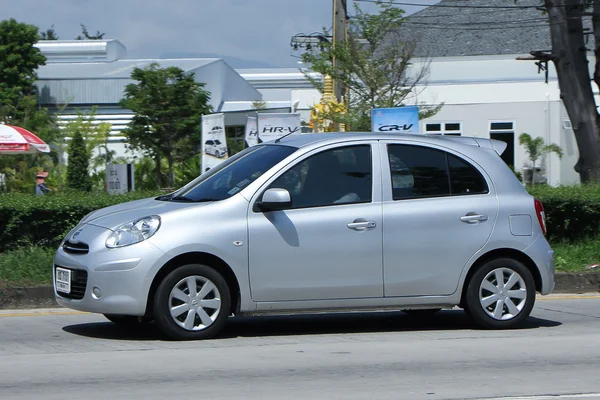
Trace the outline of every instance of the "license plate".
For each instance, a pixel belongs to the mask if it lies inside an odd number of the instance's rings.
[[[55,278],[56,286],[56,291],[69,294],[71,291],[71,270],[60,268],[56,268],[56,280]]]

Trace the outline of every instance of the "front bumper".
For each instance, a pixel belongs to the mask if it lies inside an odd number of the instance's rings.
[[[58,249],[54,259],[53,277],[55,297],[58,304],[65,307],[82,311],[106,314],[145,315],[148,296],[153,277],[151,273],[157,263],[162,262],[166,254],[148,241],[141,242],[134,245],[116,249],[109,249],[105,247],[105,242],[111,231],[105,228],[87,224],[83,226],[78,238],[80,242],[89,245],[89,252],[85,254],[74,254],[65,250],[62,246]],[[67,294],[57,291],[56,278],[56,267],[71,269],[71,293]]]

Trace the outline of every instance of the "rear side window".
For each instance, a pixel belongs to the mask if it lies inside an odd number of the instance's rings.
[[[475,167],[458,157],[440,150],[420,146],[408,145],[388,145],[388,152],[392,182],[392,191],[394,200],[429,197],[440,197],[456,195],[482,194],[489,192],[484,178]]]
[[[451,194],[455,195],[472,194],[483,194],[488,193],[488,189],[486,181],[478,170],[464,160],[451,154],[447,154],[451,180]]]

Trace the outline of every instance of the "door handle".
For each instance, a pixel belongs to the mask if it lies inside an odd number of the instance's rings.
[[[361,230],[371,229],[376,227],[376,222],[374,221],[359,220],[355,220],[354,222],[347,224],[348,228],[354,230],[360,231]]]
[[[482,214],[478,214],[473,212],[474,213],[469,213],[459,219],[463,222],[474,224],[474,223],[486,221],[488,219],[487,215]]]

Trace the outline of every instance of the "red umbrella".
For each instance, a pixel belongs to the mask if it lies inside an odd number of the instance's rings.
[[[49,153],[51,147],[35,135],[27,130],[19,127],[0,124],[0,154],[33,154],[38,152]]]

